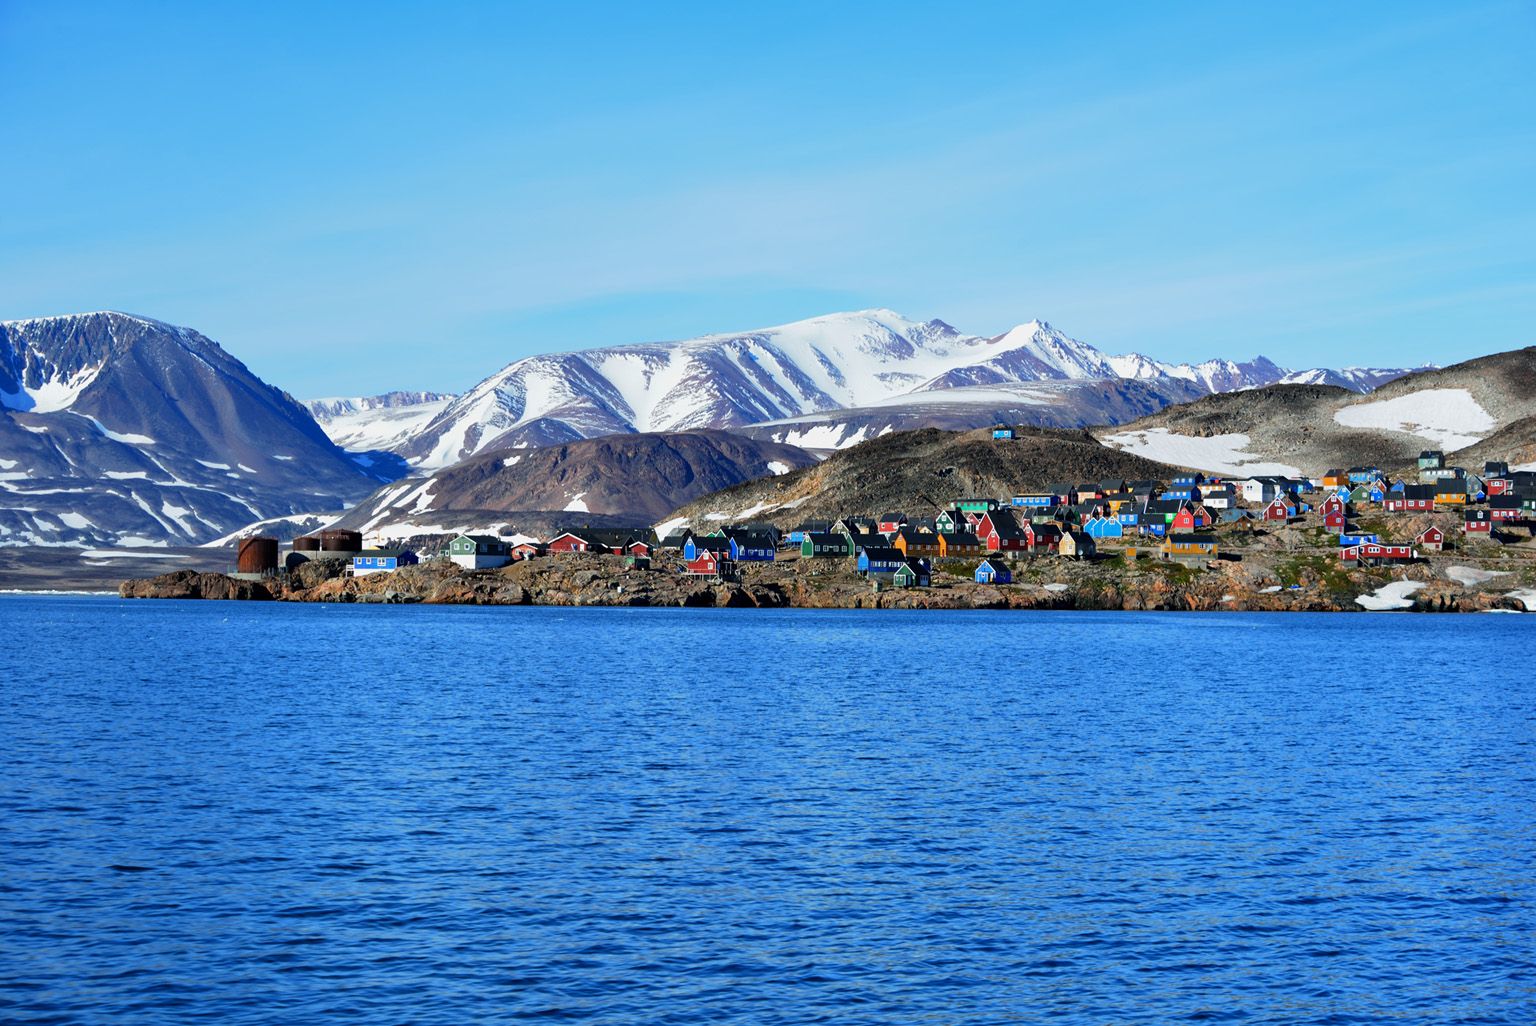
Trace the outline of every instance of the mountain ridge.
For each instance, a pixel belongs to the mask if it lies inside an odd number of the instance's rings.
[[[411,440],[394,448],[416,467],[435,468],[490,449],[536,446],[616,433],[704,428],[734,429],[834,410],[869,407],[899,397],[955,388],[1036,382],[1102,380],[1183,381],[1209,392],[1261,386],[1291,374],[1331,375],[1348,382],[1342,371],[1290,371],[1261,356],[1249,361],[1211,360],[1196,364],[1172,364],[1135,353],[1114,357],[1034,319],[995,336],[966,335],[940,319],[920,321],[890,310],[876,309],[824,315],[769,328],[708,334],[680,340],[627,344],[529,356],[509,363],[449,403]],[[1373,384],[1405,372],[1381,368],[1362,373]]]

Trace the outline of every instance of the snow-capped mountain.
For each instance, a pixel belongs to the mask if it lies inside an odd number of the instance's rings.
[[[255,520],[309,510],[339,509],[371,492],[391,475],[371,470],[334,444],[295,400],[264,382],[209,339],[190,329],[112,311],[0,323],[0,545],[151,545],[200,543]]]
[[[1132,379],[1191,383],[1203,392],[1228,391],[1274,383],[1289,372],[1263,357],[1246,362],[1215,360],[1197,364],[1168,364],[1137,354],[1110,356],[1037,320],[992,337],[965,335],[941,320],[917,321],[887,309],[829,315],[750,332],[529,357],[512,363],[445,406],[414,437],[392,448],[418,467],[437,468],[489,449],[544,445],[620,432],[742,427],[836,410],[879,406],[895,398],[939,390],[1032,382]],[[1084,410],[1082,423],[1095,423],[1093,410]]]
[[[422,391],[393,391],[381,395],[368,397],[325,398],[306,401],[304,406],[330,438],[342,448],[359,451],[396,449],[417,433],[455,397],[450,394]]]
[[[1373,390],[1410,372],[1400,369],[1348,367],[1336,370],[1317,368],[1287,373],[1276,383],[1285,384],[1306,384],[1329,385],[1363,393]],[[1437,369],[1435,364],[1427,363],[1415,370],[1430,370]]]

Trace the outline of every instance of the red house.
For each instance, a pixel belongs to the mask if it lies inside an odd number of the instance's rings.
[[[1325,511],[1323,518],[1325,529],[1337,533],[1341,532],[1347,527],[1347,515],[1340,509]]]
[[[525,541],[511,547],[509,554],[513,560],[526,560],[542,555],[545,551],[545,546],[541,543]]]
[[[554,553],[566,553],[600,551],[592,542],[576,534],[569,532],[565,532],[550,540],[546,546],[548,551]]]
[[[1471,509],[1464,512],[1464,532],[1469,534],[1473,533],[1490,534],[1493,522],[1491,511],[1486,509]]]
[[[639,540],[632,540],[624,546],[623,553],[624,555],[648,557],[652,555],[652,544]]]
[[[988,552],[1011,551],[1021,551],[1027,548],[1026,532],[1027,526],[1022,531],[1012,513],[1000,510],[987,513],[981,518],[976,527],[976,534]]]
[[[1177,532],[1190,532],[1202,529],[1210,526],[1213,519],[1207,508],[1200,504],[1186,504],[1181,506],[1170,525],[1171,530]]]
[[[1432,526],[1427,528],[1417,536],[1416,543],[1426,550],[1435,551],[1442,551],[1444,547],[1445,537],[1443,532],[1437,527]]]
[[[1514,483],[1512,479],[1506,478],[1491,478],[1486,481],[1486,487],[1487,493],[1490,497],[1503,495],[1513,491]]]
[[[1318,509],[1326,518],[1330,513],[1347,514],[1347,504],[1335,493],[1330,495],[1319,505]]]
[[[700,576],[721,577],[728,576],[731,571],[731,562],[724,554],[706,549],[699,549],[695,557],[685,562],[686,574]]]
[[[1339,550],[1342,561],[1377,564],[1410,562],[1415,558],[1413,548],[1407,545],[1389,545],[1374,543],[1367,543]]]
[[[1296,515],[1294,504],[1284,497],[1276,497],[1264,508],[1263,519],[1269,521],[1288,522]]]
[[[1042,524],[1038,525],[1032,523],[1024,525],[1022,531],[1026,545],[1032,552],[1044,549],[1055,551],[1059,545],[1062,537],[1061,528],[1055,524]]]

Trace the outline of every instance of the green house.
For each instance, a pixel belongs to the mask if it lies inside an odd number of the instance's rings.
[[[801,543],[800,550],[802,558],[845,558],[853,555],[853,541],[848,535],[837,533],[813,533],[807,535]]]
[[[962,498],[955,500],[954,508],[963,512],[987,513],[999,508],[998,500],[982,498]]]

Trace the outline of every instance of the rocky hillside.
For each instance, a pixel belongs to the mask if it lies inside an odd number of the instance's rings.
[[[341,524],[367,531],[386,529],[394,535],[424,525],[445,525],[476,520],[505,522],[509,513],[533,511],[563,512],[567,521],[589,514],[625,518],[634,523],[649,523],[695,497],[756,478],[772,478],[816,463],[814,457],[797,447],[745,438],[722,431],[615,435],[540,448],[493,452],[466,460],[425,478],[389,485],[351,511]]]
[[[1081,381],[1046,381],[1027,384],[1003,384],[930,390],[904,396],[875,406],[846,409],[769,422],[741,429],[743,434],[820,450],[844,448],[887,433],[926,427],[963,431],[1003,424],[1076,429],[1085,425],[1118,424],[1132,421],[1162,409],[1172,403],[1187,401],[1206,394],[1201,384],[1177,378],[1139,379],[1112,378]]]
[[[802,519],[824,519],[855,512],[875,514],[885,510],[934,511],[957,497],[1010,495],[1064,482],[1096,481],[1114,476],[1129,479],[1168,478],[1175,468],[1102,446],[1089,432],[1078,430],[1021,429],[1016,440],[994,441],[989,430],[960,432],[926,429],[890,434],[836,453],[820,464],[776,478],[754,481],[703,497],[676,510],[668,521],[706,526],[724,520],[764,519],[787,527]]]
[[[1160,411],[1134,423],[1095,432],[1108,445],[1151,458],[1221,473],[1300,473],[1316,475],[1332,467],[1366,463],[1399,469],[1412,465],[1421,449],[1433,448],[1466,454],[1456,458],[1469,464],[1491,458],[1520,462],[1531,455],[1531,428],[1518,426],[1536,415],[1536,347],[1482,357],[1446,368],[1419,372],[1390,382],[1366,396],[1327,386],[1280,385],[1209,397]]]
[[[152,545],[202,543],[256,520],[298,512],[342,508],[375,490],[399,459],[355,458],[337,447],[293,398],[264,382],[208,338],[190,329],[114,312],[0,322],[0,545]]]

